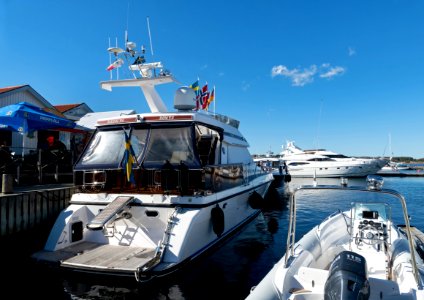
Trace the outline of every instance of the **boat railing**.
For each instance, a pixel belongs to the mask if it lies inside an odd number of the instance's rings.
[[[227,124],[233,127],[238,129],[239,127],[240,121],[237,120],[232,118],[225,115],[218,114],[214,112],[204,111],[201,112],[205,114],[206,114],[219,121],[225,124]]]
[[[101,192],[118,193],[134,193],[143,194],[160,193],[167,194],[190,195],[196,194],[199,190],[204,189],[204,169],[197,169],[181,168],[176,167],[174,168],[153,168],[145,169],[141,168],[133,169],[133,182],[129,181],[126,175],[122,169],[92,170],[78,170],[74,171],[74,184],[80,192],[87,193],[97,193]]]
[[[184,196],[213,193],[247,184],[257,176],[261,176],[261,174],[254,174],[254,169],[249,164],[240,164],[212,165],[207,165],[202,168],[188,168],[187,166],[177,165],[167,168],[163,167],[159,168],[141,168],[133,169],[134,182],[128,182],[125,174],[122,169],[92,170],[78,170],[74,171],[74,184],[80,192],[87,193],[97,193],[101,192],[118,193],[131,193],[148,194],[153,193],[174,194]]]
[[[142,282],[147,272],[156,266],[161,262],[165,249],[169,242],[172,231],[172,229],[176,223],[176,216],[181,208],[176,207],[168,219],[167,224],[162,240],[158,243],[155,254],[150,261],[143,265],[138,267],[135,273],[135,277],[138,282]]]
[[[285,266],[287,267],[289,257],[294,255],[294,251],[296,239],[295,232],[296,234],[296,202],[295,193],[300,189],[296,189],[290,196],[289,213],[289,225],[288,230],[286,247],[285,260]]]

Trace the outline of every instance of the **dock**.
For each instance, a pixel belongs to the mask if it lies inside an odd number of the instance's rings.
[[[75,192],[75,188],[73,184],[47,184],[45,185],[36,185],[24,187],[15,187],[12,193],[0,193],[0,238],[8,237],[12,237],[17,234],[29,232],[41,226],[53,223],[61,210],[68,206],[71,197]]]
[[[424,170],[418,169],[414,170],[400,171],[380,171],[376,174],[384,177],[424,177]]]

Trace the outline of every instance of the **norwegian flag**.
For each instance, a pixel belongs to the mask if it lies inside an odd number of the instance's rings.
[[[202,107],[202,109],[206,109],[208,104],[209,96],[210,94],[208,90],[208,86],[209,85],[205,84],[202,89],[201,91],[200,98],[200,103]]]

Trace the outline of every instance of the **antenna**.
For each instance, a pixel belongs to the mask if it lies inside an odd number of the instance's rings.
[[[130,5],[130,1],[128,1],[127,12],[127,22],[126,26],[127,24],[126,29],[127,32],[128,30],[129,24],[128,26],[129,22],[129,15]],[[127,42],[127,41],[128,40],[124,41]]]
[[[213,100],[214,104],[213,113],[215,114],[216,113],[215,108],[216,110],[215,102],[216,104],[216,90],[214,85],[214,99]]]
[[[119,68],[116,68],[116,72],[117,80],[119,80]],[[118,48],[118,39],[119,38],[115,37],[116,48]]]
[[[112,54],[113,53],[109,52],[109,65],[113,64],[112,63]],[[113,78],[113,75],[111,71],[110,73],[110,80],[114,79]],[[109,36],[109,49],[111,46],[111,40]]]
[[[150,28],[149,22],[149,18],[147,15],[147,23],[149,38],[150,46],[151,50],[151,54],[152,56],[154,55],[153,51],[153,47],[152,42]]]

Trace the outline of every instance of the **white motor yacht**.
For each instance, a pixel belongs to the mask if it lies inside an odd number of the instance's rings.
[[[134,79],[124,79],[101,82],[101,87],[109,91],[117,87],[139,87],[143,92],[151,112],[97,120],[97,128],[74,167],[74,183],[78,191],[72,196],[69,206],[60,213],[43,249],[32,256],[37,262],[57,265],[63,270],[120,276],[130,276],[141,282],[172,272],[216,246],[239,230],[259,214],[266,193],[273,179],[272,173],[264,171],[254,162],[248,149],[249,145],[238,128],[240,122],[229,117],[196,109],[196,96],[194,90],[187,86],[178,87],[174,99],[174,111],[169,112],[155,88],[158,84],[177,83],[172,74],[164,70],[160,62],[148,63],[138,58],[128,67],[134,75]],[[125,54],[125,59],[118,58],[108,69],[124,66],[128,58],[134,57],[134,49],[127,44],[126,50],[115,47],[107,49],[117,57]]]
[[[289,174],[293,177],[366,177],[367,175],[376,174],[387,162],[387,160],[378,158],[374,159],[364,158],[358,158],[350,157],[337,153],[323,149],[303,150],[295,145],[293,141],[289,141],[281,153],[280,158],[286,162]]]

